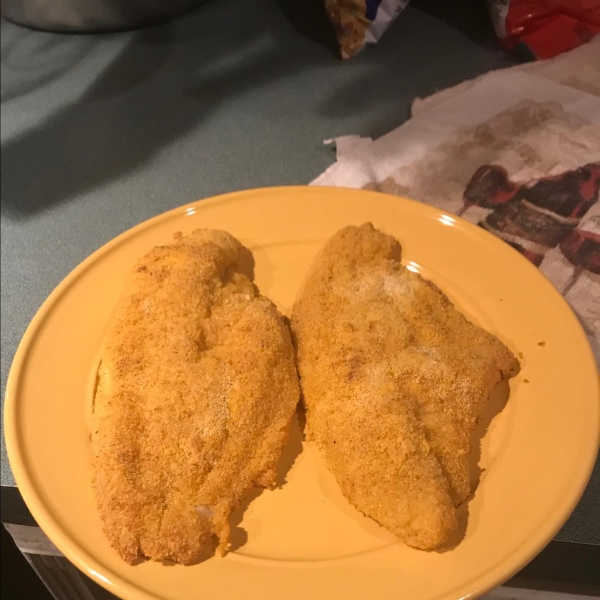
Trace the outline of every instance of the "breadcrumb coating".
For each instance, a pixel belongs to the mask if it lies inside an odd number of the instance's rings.
[[[469,322],[436,286],[401,265],[401,247],[396,239],[367,225],[343,228],[328,243],[293,310],[292,325],[304,402],[307,409],[307,428],[349,501],[409,545],[421,549],[434,549],[442,545],[457,528],[456,508],[471,492],[469,469],[470,436],[495,385],[518,370],[517,358],[494,336]]]
[[[221,555],[226,551],[229,535],[228,516],[254,486],[275,487],[276,469],[299,397],[299,387],[289,330],[274,305],[259,293],[241,269],[244,247],[225,231],[199,230],[168,245],[154,248],[136,263],[109,329],[99,370],[91,433],[94,476],[93,485],[104,530],[112,546],[129,564],[145,557],[188,564],[199,561],[217,535]]]

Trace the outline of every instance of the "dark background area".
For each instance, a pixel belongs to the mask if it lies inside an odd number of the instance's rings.
[[[32,568],[16,546],[12,538],[2,525],[0,529],[1,539],[1,558],[0,562],[1,574],[0,578],[1,584],[0,597],[4,600],[53,600],[53,598]]]

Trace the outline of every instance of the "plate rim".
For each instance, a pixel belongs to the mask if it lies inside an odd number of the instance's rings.
[[[184,214],[192,208],[199,210],[209,205],[247,199],[253,196],[280,194],[283,202],[286,194],[342,193],[387,199],[404,206],[410,212],[423,212],[439,216],[446,214],[442,209],[403,197],[374,191],[325,186],[273,186],[236,191],[189,202],[149,218],[117,235],[94,251],[66,275],[47,297],[35,314],[25,331],[13,358],[6,384],[3,415],[7,456],[18,489],[37,523],[62,553],[81,570],[110,592],[118,594],[123,593],[140,600],[163,600],[163,596],[131,583],[104,565],[61,529],[57,518],[45,505],[43,495],[38,490],[19,450],[22,443],[19,439],[16,398],[30,349],[36,333],[59,299],[77,279],[99,259],[130,238],[162,222]],[[595,452],[590,452],[587,467],[580,471],[578,486],[573,483],[567,493],[569,501],[562,504],[559,518],[554,519],[543,535],[521,545],[511,556],[448,593],[461,593],[463,587],[479,583],[477,589],[461,596],[462,600],[475,597],[503,583],[543,549],[560,529],[577,505],[590,479],[596,460]],[[502,252],[514,253],[512,257],[525,262],[533,275],[563,306],[571,317],[573,334],[577,333],[590,365],[590,374],[596,372],[597,417],[600,412],[600,383],[595,359],[582,326],[569,304],[543,273],[513,248],[490,233],[450,212],[451,218],[460,224],[462,230],[472,238],[483,238]],[[590,448],[597,450],[600,443],[600,421],[596,418],[595,436],[590,436]],[[111,580],[101,574],[103,569],[111,574]]]

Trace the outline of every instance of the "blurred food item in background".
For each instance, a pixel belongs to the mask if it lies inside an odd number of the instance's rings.
[[[340,47],[340,54],[343,59],[351,58],[367,45],[376,43],[396,18],[408,4],[409,0],[325,0],[326,10],[335,27],[336,34]]]
[[[547,59],[585,43],[600,33],[600,0],[486,0],[497,35],[505,46],[516,49],[528,58]]]

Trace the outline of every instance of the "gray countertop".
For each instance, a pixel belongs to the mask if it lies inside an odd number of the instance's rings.
[[[113,237],[141,221],[198,198],[244,188],[309,182],[334,161],[333,149],[322,144],[326,138],[349,134],[377,137],[405,121],[412,100],[488,71],[515,63],[497,44],[481,1],[414,0],[379,44],[346,63],[335,59],[332,41],[320,0],[258,0],[252,1],[212,0],[196,10],[160,26],[134,32],[97,35],[64,35],[30,31],[2,21],[1,275],[2,397],[13,354],[31,318],[54,287],[82,260]],[[600,478],[598,470],[575,514],[556,538],[565,541],[600,544],[599,506]],[[2,486],[15,486],[2,437]]]

